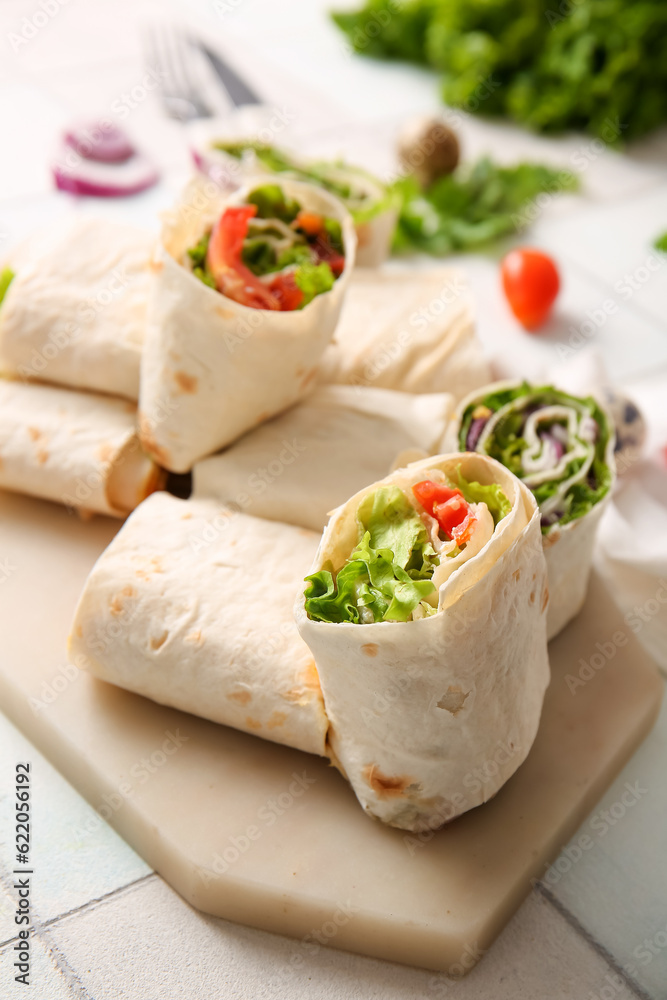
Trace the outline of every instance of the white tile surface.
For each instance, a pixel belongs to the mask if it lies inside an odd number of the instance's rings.
[[[0,994],[3,1000],[23,1000],[26,996],[39,1000],[89,1000],[77,987],[75,981],[59,968],[48,946],[39,939],[32,937],[30,941],[30,963],[29,986],[16,982],[14,977],[21,972],[13,967],[17,960],[12,944],[0,950]]]
[[[466,1000],[569,1000],[630,997],[603,960],[543,897],[530,898],[477,969],[462,982],[323,949],[314,956],[298,943],[196,914],[156,878],[124,889],[149,870],[34,749],[0,716],[0,758],[4,767],[27,755],[34,765],[36,905],[40,918],[57,921],[46,933],[61,953],[55,961],[39,941],[34,944],[32,996],[44,1000],[193,998],[428,997],[454,996]],[[177,126],[160,118],[156,100],[145,101],[126,125],[168,174],[163,185],[138,198],[105,203],[53,193],[46,161],[58,129],[80,114],[101,114],[141,68],[141,24],[174,15],[215,32],[220,46],[264,96],[297,109],[301,128],[316,131],[319,152],[348,152],[378,170],[393,170],[391,147],[398,120],[414,112],[439,109],[436,75],[416,68],[353,58],[326,18],[332,0],[303,0],[285,5],[269,0],[162,2],[155,0],[71,0],[27,43],[14,52],[8,36],[39,8],[32,0],[5,0],[0,7],[0,118],[3,124],[3,156],[0,168],[0,252],[27,230],[70,211],[101,211],[154,227],[157,210],[167,203],[188,158]],[[583,196],[555,202],[542,214],[528,240],[553,250],[563,262],[564,290],[556,317],[540,338],[525,334],[508,313],[499,290],[496,263],[485,257],[464,257],[477,298],[481,339],[500,367],[537,376],[559,356],[558,348],[610,292],[626,270],[639,268],[654,236],[667,227],[666,132],[633,147],[630,157],[607,151],[589,158],[590,141],[577,136],[554,140],[535,137],[512,126],[459,117],[465,153],[471,158],[489,150],[507,163],[525,157],[571,166],[588,157]],[[632,976],[655,998],[667,996],[667,951],[654,942],[667,923],[665,754],[667,729],[664,712],[660,730],[633,760],[599,809],[613,807],[626,780],[642,779],[651,792],[548,890],[608,952],[633,965]],[[613,378],[633,379],[667,362],[666,269],[644,284],[591,339],[601,347]],[[0,796],[0,867],[8,868],[11,798]],[[0,997],[25,996],[10,978],[7,951],[0,949]],[[0,944],[13,930],[13,900],[0,888]],[[659,950],[648,962],[631,954],[646,936]],[[96,828],[89,837],[75,833],[91,820]],[[106,901],[84,908],[92,899],[108,894]],[[59,915],[83,906],[83,910],[59,920]]]
[[[4,716],[0,715],[0,755],[5,773],[9,772],[9,780],[3,780],[0,790],[0,872],[6,881],[14,866],[14,823],[15,799],[12,781],[16,762],[28,760],[31,764],[31,835],[32,901],[36,920],[47,921],[141,878],[152,871],[18,731]],[[0,933],[7,930],[0,897]]]
[[[16,900],[12,898],[9,892],[0,883],[0,947],[6,942],[10,940],[16,936],[17,928],[14,919],[16,904]]]
[[[412,969],[297,942],[201,915],[189,907],[157,877],[82,913],[62,919],[50,932],[88,992],[98,1000],[117,1000],[120,996],[138,1000],[172,1000],[176,996],[187,996],[189,1000],[222,1000],[251,997],[255,1000],[297,1000],[381,997],[385,999],[453,997],[462,1000],[557,1000],[595,995],[614,972],[540,895],[529,899],[479,966],[463,981]],[[627,1000],[633,995],[622,982],[614,995],[615,1000]]]
[[[545,875],[544,884],[548,893],[572,914],[590,936],[627,969],[627,975],[655,1000],[667,998],[667,798],[665,771],[667,757],[667,705],[665,701],[656,727],[561,855]],[[636,789],[632,795],[628,787]]]
[[[665,330],[666,321],[665,306],[667,299],[667,255],[652,248],[655,239],[667,230],[667,183],[663,182],[648,190],[613,204],[586,208],[570,218],[539,222],[533,233],[539,243],[575,262],[581,270],[604,281],[615,299],[650,317]]]

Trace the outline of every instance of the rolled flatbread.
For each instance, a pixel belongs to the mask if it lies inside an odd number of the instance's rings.
[[[188,472],[196,461],[231,443],[244,433],[303,398],[313,386],[321,358],[336,325],[354,259],[356,240],[352,221],[339,202],[322,190],[292,181],[275,180],[289,198],[295,198],[304,209],[337,220],[341,224],[346,266],[330,290],[318,295],[301,310],[282,312],[248,307],[203,284],[184,263],[188,251],[219,218],[225,206],[244,204],[253,185],[226,198],[217,186],[200,178],[188,187],[180,204],[167,216],[154,264],[155,276],[150,295],[148,330],[142,366],[140,402],[140,432],[143,445],[163,466],[175,472]]]
[[[489,383],[491,371],[475,333],[472,301],[463,277],[459,272],[446,268],[431,268],[423,270],[387,268],[378,270],[356,271],[353,275],[332,344],[327,349],[322,363],[320,381],[327,383],[337,383],[386,388],[415,393],[450,392],[458,401],[474,389]]]
[[[95,565],[87,581],[75,615],[69,645],[74,662],[85,665],[93,675],[163,704],[311,753],[324,754],[328,725],[312,655],[299,637],[292,616],[295,591],[317,548],[317,536],[304,530],[231,512],[212,500],[181,501],[165,493],[155,493],[136,510]]]
[[[332,760],[348,778],[364,810],[387,824],[414,831],[432,829],[490,798],[526,758],[536,734],[549,673],[546,640],[546,568],[540,540],[539,512],[531,492],[500,464],[482,455],[456,454],[419,461],[360,491],[334,513],[323,535],[305,594],[297,598],[295,613],[299,631],[314,655],[330,724],[329,741]],[[442,542],[438,523],[418,503],[412,486],[462,482],[459,473],[464,477],[463,495],[487,499],[470,504],[473,520],[463,521],[457,555],[454,538]],[[429,565],[428,543],[441,554],[429,580],[419,569]]]
[[[199,169],[221,186],[232,190],[249,178],[264,174],[271,176],[276,174],[320,186],[340,199],[352,216],[358,240],[357,265],[361,267],[377,267],[388,257],[398,217],[397,197],[388,186],[367,170],[342,161],[309,160],[292,151],[267,144],[262,137],[271,135],[271,125],[246,106],[238,112],[221,119],[198,119],[188,129],[194,159]]]
[[[453,407],[453,398],[446,393],[417,395],[373,388],[334,385],[317,388],[306,400],[248,434],[220,454],[198,461],[193,470],[193,495],[211,496],[254,515],[298,525],[321,532],[331,511],[370,481],[384,477],[401,455],[411,460],[439,451]]]
[[[591,397],[577,397],[550,386],[532,386],[527,383],[504,381],[492,384],[464,399],[455,413],[448,437],[449,447],[486,453],[508,465],[533,491],[540,507],[543,543],[549,579],[548,639],[555,637],[581,609],[586,596],[597,526],[612,493],[616,475],[614,455],[615,433],[612,421],[602,405]]]
[[[75,222],[55,239],[52,232],[28,241],[29,253],[19,247],[4,263],[16,272],[0,307],[0,370],[27,380],[38,380],[117,395],[134,400],[138,399],[140,359],[145,330],[149,264],[154,238],[150,234],[108,220],[87,218]]]
[[[163,473],[140,448],[136,430],[136,406],[125,400],[50,386],[0,379],[0,487],[55,501],[75,509],[124,517],[164,481]]]

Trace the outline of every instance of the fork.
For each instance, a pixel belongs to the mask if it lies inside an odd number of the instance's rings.
[[[198,61],[200,57],[189,37],[175,27],[165,24],[158,24],[145,29],[145,48],[148,64],[155,69],[162,82],[161,93],[163,105],[168,115],[184,123],[200,118],[212,117],[213,112],[203,95]]]

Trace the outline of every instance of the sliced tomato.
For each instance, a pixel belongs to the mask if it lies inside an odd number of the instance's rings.
[[[257,206],[253,205],[227,207],[213,229],[210,238],[207,254],[207,263],[214,277],[217,289],[228,297],[242,304],[253,308],[278,310],[282,308],[279,300],[241,260],[241,253],[244,240],[247,234],[249,221],[257,212]]]
[[[303,292],[296,284],[293,272],[286,272],[277,275],[269,286],[271,292],[276,298],[280,304],[280,309],[284,311],[291,311],[299,308],[303,300]]]
[[[440,527],[450,539],[454,539],[458,545],[465,544],[470,538],[476,522],[476,518],[470,506],[459,489],[452,488],[426,480],[414,485],[413,492],[415,496],[424,509],[436,519]]]
[[[434,517],[434,508],[436,504],[443,504],[448,500],[455,496],[462,497],[461,491],[455,488],[450,488],[427,479],[413,486],[413,494],[425,510]]]

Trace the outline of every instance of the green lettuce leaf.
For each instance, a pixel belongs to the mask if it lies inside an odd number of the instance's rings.
[[[257,206],[257,217],[264,219],[279,219],[288,224],[294,221],[300,209],[299,203],[294,199],[287,197],[281,187],[276,184],[267,184],[256,188],[248,195],[247,202]]]
[[[4,268],[0,273],[0,304],[1,304],[11,283],[15,276],[15,273],[9,268]]]
[[[245,240],[242,248],[241,259],[253,274],[260,276],[278,269],[275,249],[268,240],[258,237],[252,237]]]
[[[642,134],[667,120],[667,61],[664,57],[667,32],[667,11],[663,0],[442,0],[365,0],[361,7],[332,15],[355,51],[367,56],[408,60],[432,67],[442,74],[442,95],[446,105],[484,116],[503,115],[539,132],[586,130],[610,145]]]
[[[306,578],[309,585],[305,592],[307,612],[310,618],[321,621],[362,623],[384,621],[406,621],[418,605],[435,590],[431,577],[438,558],[430,543],[427,531],[420,517],[399,488],[390,486],[380,488],[362,499],[357,513],[362,535],[359,543],[335,578],[330,567]]]
[[[395,182],[394,189],[402,205],[394,240],[394,251],[421,250],[437,256],[484,246],[501,237],[526,227],[530,221],[530,214],[525,211],[540,193],[571,191],[578,189],[578,179],[569,171],[559,170],[537,163],[520,163],[513,166],[498,165],[486,156],[473,163],[462,165],[452,174],[438,179],[424,192],[413,175],[408,175]]]
[[[294,279],[297,286],[303,293],[303,301],[299,308],[303,308],[313,300],[316,296],[333,288],[335,280],[333,273],[329,265],[325,262],[314,264],[305,262],[294,270]]]
[[[281,269],[294,264],[299,265],[311,262],[312,256],[312,252],[309,246],[305,244],[297,244],[284,250],[279,254],[277,262],[277,268]]]
[[[215,280],[208,266],[206,258],[210,239],[210,232],[204,234],[199,241],[194,247],[189,248],[187,252],[192,261],[194,275],[207,286],[215,289]]]
[[[493,518],[495,525],[511,511],[511,504],[499,485],[495,484],[484,485],[474,481],[468,481],[462,476],[460,465],[457,470],[457,479],[454,483],[461,491],[467,503],[477,503],[482,502],[486,504]]]
[[[269,171],[276,173],[286,173],[296,179],[322,187],[342,200],[346,205],[356,224],[366,222],[395,204],[396,197],[391,188],[369,172],[341,161],[337,162],[319,161],[307,164],[297,162],[289,153],[278,148],[250,140],[234,142],[216,142],[212,146],[239,160],[246,151],[253,151],[258,161]],[[378,191],[377,198],[363,190],[363,180],[370,181]]]
[[[599,432],[596,442],[593,463],[587,480],[571,485],[565,497],[564,512],[557,522],[562,525],[581,517],[608,493],[612,479],[612,472],[605,458],[608,443],[613,430],[604,412],[593,397],[576,397],[548,385],[536,386],[524,382],[517,386],[490,393],[471,403],[463,414],[458,446],[465,451],[473,411],[481,404],[494,412],[522,397],[529,396],[541,405],[585,406],[597,424]],[[528,443],[520,434],[525,415],[514,412],[499,422],[486,446],[486,452],[504,465],[521,479],[523,475],[521,456]],[[547,481],[531,490],[540,506],[557,492],[561,482],[576,474],[583,463],[583,458],[569,463],[560,480]],[[543,533],[547,533],[553,525],[547,524],[542,527]]]

